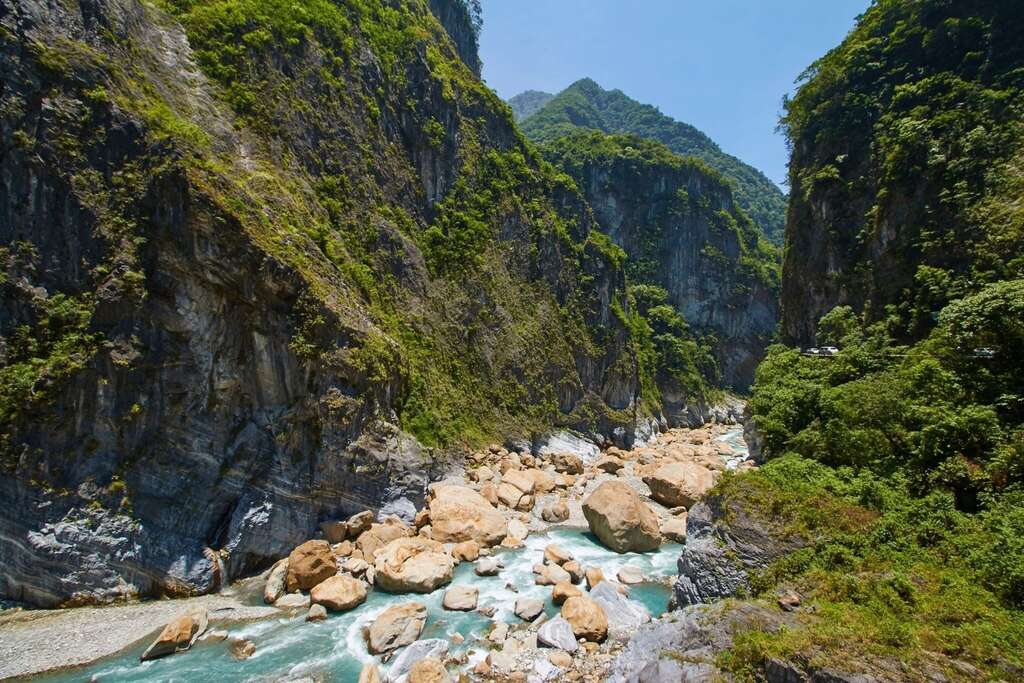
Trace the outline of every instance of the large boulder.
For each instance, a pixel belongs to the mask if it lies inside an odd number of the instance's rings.
[[[555,489],[556,483],[554,476],[549,472],[536,468],[533,468],[522,471],[523,475],[533,481],[534,487],[534,493],[538,495],[549,493]]]
[[[330,611],[347,611],[363,603],[367,597],[367,585],[363,582],[348,575],[340,574],[327,579],[313,588],[310,595],[312,603],[322,605]]]
[[[499,501],[511,509],[524,510],[532,509],[535,500],[533,495],[535,488],[534,480],[521,470],[510,469],[503,474],[501,482],[498,487],[497,494]]]
[[[570,511],[566,501],[560,499],[545,507],[542,511],[541,516],[544,521],[554,524],[566,521],[570,515]]]
[[[351,515],[346,524],[347,528],[347,534],[349,538],[358,538],[359,535],[370,529],[374,521],[374,512],[367,510]]]
[[[336,560],[329,543],[324,540],[311,540],[300,545],[291,552],[288,558],[286,584],[287,592],[304,591],[310,590],[320,583],[337,573],[337,567]]]
[[[374,568],[374,585],[386,591],[398,593],[407,592],[429,593],[440,586],[451,582],[455,562],[444,550],[443,546],[436,541],[419,537],[401,538],[392,541],[377,552]]]
[[[660,545],[662,540],[657,516],[641,498],[638,493],[627,484],[621,481],[607,481],[599,486],[583,503],[583,512],[590,529],[605,546],[619,553],[634,551],[641,552],[657,549]]]
[[[561,609],[561,615],[570,625],[574,634],[578,638],[583,638],[591,642],[602,642],[607,637],[608,629],[608,620],[602,607],[594,600],[586,596],[578,596],[567,599]]]
[[[455,611],[471,611],[476,609],[478,600],[479,592],[478,588],[464,585],[456,585],[448,589],[444,594],[442,604],[444,609]]]
[[[152,660],[189,649],[192,645],[206,630],[208,626],[208,615],[205,609],[182,615],[167,624],[154,641],[141,656],[142,661]]]
[[[479,493],[467,487],[451,485],[433,487],[429,508],[433,539],[443,543],[458,543],[473,541],[484,547],[496,545],[502,541],[507,533],[506,521],[502,514],[496,509]]]
[[[415,642],[418,638],[424,627],[427,615],[426,606],[421,603],[410,602],[390,607],[380,614],[371,624],[367,632],[367,639],[368,651],[372,654],[380,654],[391,651]]]
[[[715,480],[713,472],[705,467],[693,462],[669,462],[657,466],[643,477],[643,481],[649,486],[653,499],[669,507],[684,506],[688,509],[694,505],[714,486]]]
[[[369,529],[360,534],[356,542],[357,546],[362,553],[365,560],[372,563],[376,552],[395,539],[410,537],[414,535],[413,530],[398,518],[392,516],[379,523],[372,524]]]

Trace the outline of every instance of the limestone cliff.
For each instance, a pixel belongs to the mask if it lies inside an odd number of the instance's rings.
[[[632,281],[657,283],[668,291],[670,303],[682,312],[689,326],[700,335],[711,335],[724,383],[743,390],[752,383],[754,370],[775,330],[778,318],[777,292],[778,282],[774,250],[762,240],[753,223],[737,205],[728,182],[698,160],[680,158],[658,144],[633,136],[609,136],[599,133],[581,133],[557,140],[544,147],[546,157],[575,180],[594,212],[602,231],[626,251]]]
[[[454,44],[423,0],[299,2],[83,0],[0,0],[0,493],[0,596],[46,605],[207,591],[227,577],[258,569],[313,533],[319,521],[368,507],[407,513],[457,444],[503,437],[502,425],[523,434],[561,423],[630,436],[636,420],[636,390],[628,330],[612,312],[626,305],[623,273],[601,241],[592,240],[590,215],[578,193],[535,159],[515,130],[508,109],[476,78],[464,20],[444,15],[445,2],[430,2],[455,38]]]

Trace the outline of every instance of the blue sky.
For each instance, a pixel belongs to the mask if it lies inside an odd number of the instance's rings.
[[[581,77],[589,76],[608,89],[618,88],[633,98],[659,107],[663,113],[700,128],[728,152],[757,167],[781,185],[785,179],[788,154],[783,137],[776,131],[783,95],[794,90],[794,81],[807,66],[838,44],[853,26],[855,17],[869,7],[869,0],[544,0],[483,0],[484,24],[481,47],[485,81],[505,99],[529,88],[556,93]]]

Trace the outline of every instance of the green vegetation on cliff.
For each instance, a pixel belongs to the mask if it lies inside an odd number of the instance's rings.
[[[919,671],[933,651],[974,666],[949,672],[955,680],[1020,679],[1024,638],[1024,326],[1024,214],[1021,210],[1024,94],[1024,7],[1009,1],[879,0],[866,12],[845,42],[810,68],[783,121],[793,144],[791,205],[783,277],[784,334],[792,341],[839,347],[834,357],[806,356],[798,348],[772,347],[758,371],[750,406],[770,461],[759,474],[737,480],[758,488],[750,500],[772,516],[789,509],[805,520],[826,500],[848,504],[864,522],[859,530],[842,529],[833,513],[813,519],[812,545],[769,568],[757,585],[767,595],[780,583],[798,586],[816,608],[801,628],[776,634],[752,633],[742,637],[726,660],[731,669],[751,674],[774,656],[840,666],[879,658]]]
[[[784,534],[804,538],[811,543],[784,556],[752,578],[752,598],[774,603],[780,585],[801,594],[803,607],[795,616],[795,624],[774,633],[753,628],[736,634],[732,649],[718,655],[718,664],[743,680],[757,680],[769,659],[792,662],[802,668],[864,673],[882,680],[924,680],[928,671],[940,671],[954,681],[1017,680],[1024,665],[1021,646],[1024,640],[1024,503],[1022,492],[996,498],[979,514],[958,511],[953,495],[939,490],[922,496],[901,476],[879,476],[865,469],[833,468],[792,455],[773,460],[753,474],[727,477],[714,491]]]
[[[525,136],[537,142],[546,143],[582,129],[596,130],[608,133],[631,134],[662,143],[675,154],[697,157],[735,184],[736,201],[761,228],[765,235],[775,243],[781,243],[786,209],[786,198],[776,185],[759,171],[723,151],[706,135],[692,126],[671,119],[652,106],[639,103],[617,90],[607,91],[590,79],[583,79],[571,85],[522,121],[521,126]]]

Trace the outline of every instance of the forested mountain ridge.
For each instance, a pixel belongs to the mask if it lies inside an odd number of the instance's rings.
[[[520,122],[540,109],[556,96],[542,91],[529,90],[512,97],[508,101],[516,121]]]
[[[735,183],[735,195],[738,203],[754,220],[771,241],[781,244],[786,210],[786,198],[777,186],[760,171],[725,153],[706,135],[691,125],[673,120],[651,106],[639,103],[618,90],[606,91],[592,80],[585,78],[576,82],[547,102],[538,110],[521,121],[521,129],[528,138],[536,142],[547,142],[581,128],[597,130],[610,134],[621,133],[633,134],[662,143],[676,154],[697,157]]]
[[[1,494],[0,594],[36,604],[87,602],[134,595],[183,595],[216,587],[219,554],[231,576],[253,570],[310,536],[319,520],[371,507],[403,511],[420,501],[426,483],[447,458],[445,447],[569,425],[629,441],[637,428],[651,429],[637,376],[656,372],[634,354],[643,330],[632,326],[620,253],[598,232],[579,192],[523,143],[507,107],[473,74],[471,15],[459,0],[415,0],[384,4],[362,0],[101,2],[78,5],[37,0],[1,0],[0,51],[2,134],[0,369]]]
[[[743,391],[753,382],[754,370],[774,335],[778,319],[778,254],[735,200],[732,183],[697,158],[677,156],[662,144],[634,135],[609,135],[596,131],[579,130],[541,145],[543,156],[574,179],[592,209],[600,230],[627,253],[626,272],[638,292],[652,286],[663,289],[665,300],[685,319],[685,323],[701,341],[702,352],[677,353],[679,369],[707,367],[699,358],[704,352],[717,360],[717,372],[707,379]],[[686,407],[688,394],[700,385],[664,377],[662,395],[675,397],[668,401],[669,421],[680,422],[673,414]]]

